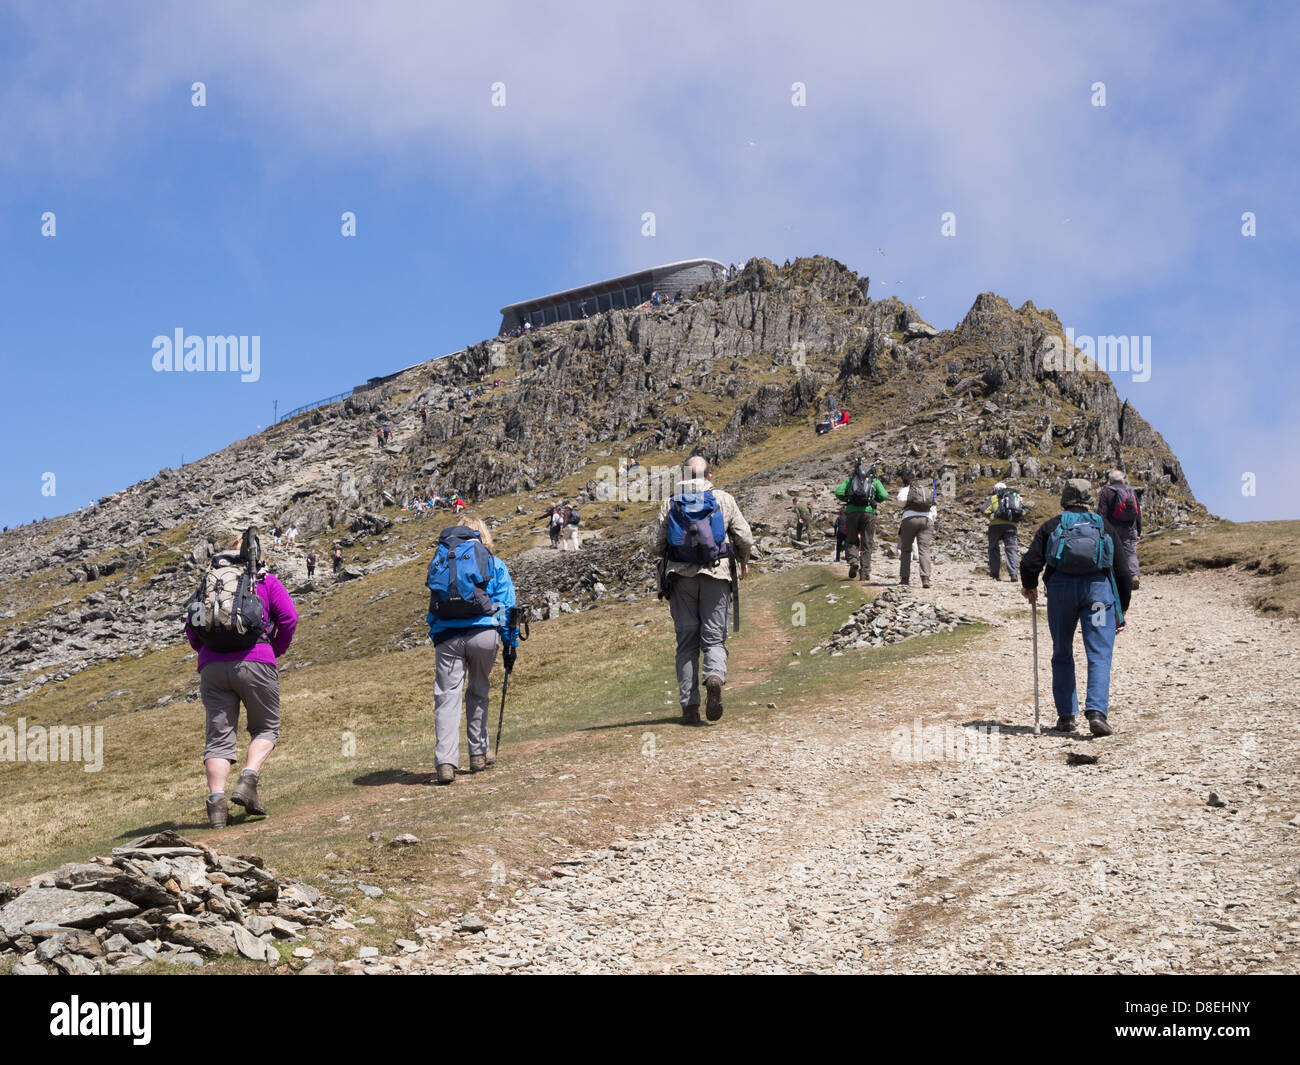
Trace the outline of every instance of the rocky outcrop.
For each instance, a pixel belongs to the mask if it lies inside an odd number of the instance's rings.
[[[357,578],[402,561],[385,547],[402,503],[427,493],[456,490],[488,509],[492,498],[524,492],[540,505],[556,483],[590,470],[596,456],[699,452],[716,461],[734,459],[784,423],[810,424],[829,393],[856,414],[841,454],[756,472],[733,490],[779,537],[786,515],[763,511],[773,485],[804,484],[821,493],[855,455],[867,454],[892,487],[905,468],[932,477],[947,491],[935,550],[961,557],[979,521],[969,513],[994,477],[1015,477],[1046,511],[1064,476],[1100,477],[1119,463],[1144,490],[1146,527],[1175,526],[1204,518],[1168,445],[1100,372],[1054,370],[1048,355],[1064,332],[1054,313],[984,292],[956,328],[939,331],[898,299],[871,300],[868,281],[831,259],[813,256],[783,268],[755,257],[738,277],[706,286],[685,302],[554,324],[520,338],[496,338],[404,372],[377,387],[289,419],[180,469],[166,469],[73,515],[4,534],[0,579],[9,594],[0,621],[0,706],[98,662],[178,642],[183,603],[210,555],[230,533],[249,524],[297,526],[299,545],[313,543],[321,557],[316,588],[333,586],[327,556],[334,546],[378,548],[360,561],[350,556],[343,576]],[[601,556],[590,565],[556,557],[519,560],[528,600],[546,615],[554,594],[577,610],[606,598],[646,593],[648,565],[637,539],[592,544]],[[302,552],[279,551],[275,561],[283,578],[303,586]]]
[[[317,926],[352,928],[345,906],[335,904],[310,885],[279,877],[255,857],[234,858],[170,832],[159,832],[115,849],[112,856],[68,864],[32,878],[25,891],[13,891],[0,910],[0,958],[18,956],[13,972],[20,975],[68,974],[87,975],[121,972],[155,961],[201,967],[211,958],[230,955],[277,967],[286,965],[276,943],[302,940],[307,930]],[[310,956],[313,951],[300,949],[299,956]]]
[[[978,619],[949,610],[935,602],[917,599],[901,589],[890,588],[879,594],[874,600],[855,611],[822,647],[834,656],[847,650],[882,646],[918,636],[951,631],[959,625],[975,624]]]

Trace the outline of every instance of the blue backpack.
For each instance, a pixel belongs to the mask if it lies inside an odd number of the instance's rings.
[[[494,615],[495,607],[487,592],[487,585],[493,571],[491,555],[483,544],[478,532],[465,526],[456,526],[444,530],[440,535],[438,548],[430,564],[426,583],[430,591],[429,614],[438,620],[479,618]]]
[[[667,516],[667,556],[674,561],[706,566],[731,554],[725,523],[720,507],[712,491],[684,493],[672,499]]]
[[[1061,514],[1060,522],[1047,539],[1046,562],[1059,572],[1070,574],[1088,574],[1112,569],[1114,550],[1112,538],[1105,532],[1102,517],[1097,514],[1066,511]]]

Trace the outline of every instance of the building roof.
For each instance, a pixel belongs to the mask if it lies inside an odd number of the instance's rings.
[[[500,309],[503,315],[525,311],[554,303],[567,302],[606,290],[625,287],[636,281],[643,281],[654,275],[660,275],[691,267],[703,265],[715,265],[725,271],[726,265],[710,258],[698,258],[679,261],[645,269],[542,296],[510,304]]]

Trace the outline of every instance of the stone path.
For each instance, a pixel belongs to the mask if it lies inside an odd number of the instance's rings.
[[[1033,736],[1027,610],[1011,584],[951,575],[928,593],[949,608],[1005,622],[955,654],[920,658],[908,682],[840,699],[811,714],[779,716],[770,732],[715,727],[690,755],[723,774],[743,765],[749,783],[726,805],[702,804],[698,812],[602,849],[573,855],[555,876],[464,922],[424,929],[425,941],[401,959],[380,959],[379,970],[573,972],[1295,972],[1300,934],[1300,741],[1297,737],[1297,625],[1257,618],[1233,573],[1146,578],[1117,651],[1112,697],[1114,738]],[[1046,724],[1051,724],[1045,625],[1042,653]],[[1097,764],[1067,765],[1070,753],[1100,754]]]

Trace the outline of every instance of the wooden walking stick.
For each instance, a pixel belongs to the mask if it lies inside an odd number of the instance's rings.
[[[1036,599],[1032,605],[1032,635],[1034,670],[1034,735],[1040,737],[1039,671],[1038,650],[1038,629],[1037,625],[1038,605]]]

